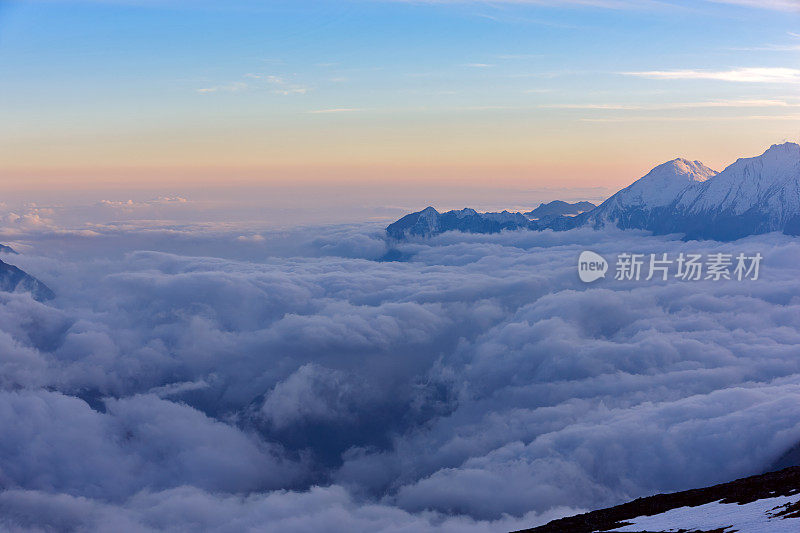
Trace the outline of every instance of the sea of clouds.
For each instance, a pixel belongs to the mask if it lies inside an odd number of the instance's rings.
[[[494,235],[444,234],[428,241],[395,245],[389,262],[381,224],[334,225],[273,231],[223,225],[134,221],[65,229],[34,213],[3,220],[0,237],[23,254],[1,257],[40,278],[58,294],[54,301],[39,304],[24,294],[0,294],[0,528],[122,531],[499,531],[531,527],[574,512],[616,504],[643,495],[707,485],[765,471],[800,439],[800,240],[775,233],[724,244],[617,231],[510,232]],[[759,281],[614,281],[612,275],[589,286],[578,281],[576,259],[587,248],[612,259],[617,253],[761,253],[764,257]]]

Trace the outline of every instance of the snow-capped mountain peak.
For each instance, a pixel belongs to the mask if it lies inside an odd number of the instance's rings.
[[[775,144],[760,156],[739,159],[703,186],[694,191],[683,193],[678,202],[679,208],[693,214],[704,212],[726,213],[732,215],[742,215],[752,209],[760,209],[769,212],[770,218],[776,221],[784,221],[787,216],[793,216],[800,212],[800,145],[794,143]]]
[[[579,218],[579,222],[598,227],[610,224],[623,228],[634,228],[650,226],[663,216],[663,211],[673,204],[677,198],[688,190],[693,190],[717,175],[717,172],[698,161],[677,158],[657,166],[640,179],[615,194],[592,211]]]
[[[718,173],[698,161],[690,161],[686,159],[678,158],[657,166],[644,176],[612,197],[618,205],[633,206],[656,207],[668,205],[674,201],[677,195],[687,188],[704,182]]]

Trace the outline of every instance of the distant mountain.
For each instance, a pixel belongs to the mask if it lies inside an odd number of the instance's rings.
[[[541,220],[561,216],[576,215],[593,209],[597,206],[591,202],[583,201],[575,203],[570,203],[559,200],[556,200],[549,203],[542,203],[534,210],[524,213],[525,216],[531,219]]]
[[[741,479],[735,481],[706,488],[653,496],[642,498],[614,507],[561,519],[519,533],[600,533],[614,531],[637,533],[696,532],[718,533],[740,531],[800,531],[800,467],[792,467],[780,471]]]
[[[0,291],[9,292],[30,292],[34,299],[41,301],[49,300],[55,297],[51,289],[37,279],[31,276],[15,266],[0,261]]]
[[[18,255],[18,254],[14,249],[9,246],[0,244],[0,253],[4,253],[9,254]]]
[[[422,211],[404,216],[396,222],[388,226],[386,230],[389,237],[400,240],[412,237],[429,237],[443,232],[452,230],[472,233],[495,233],[505,230],[528,229],[537,229],[532,226],[533,222],[520,213],[512,213],[505,211],[498,213],[479,213],[473,209],[468,208],[441,213],[432,207],[428,207]]]
[[[690,239],[734,240],[745,236],[777,231],[800,236],[800,145],[792,142],[772,146],[761,156],[737,160],[719,174],[698,161],[676,159],[655,167],[646,175],[615,194],[595,208],[573,216],[562,214],[541,217],[531,216],[536,210],[525,214],[504,212],[500,213],[481,213],[468,209],[440,214],[433,208],[404,217],[387,228],[387,234],[394,239],[430,236],[450,230],[479,233],[492,233],[507,229],[554,230],[559,231],[584,226],[599,228],[610,224],[623,229],[645,229],[657,234],[679,233]],[[556,204],[554,211],[563,206]],[[551,203],[536,209],[544,209]]]

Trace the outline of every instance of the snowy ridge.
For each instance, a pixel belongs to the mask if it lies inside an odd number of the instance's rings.
[[[800,235],[800,145],[792,143],[771,146],[765,153],[758,157],[739,159],[716,176],[696,188],[685,191],[678,197],[671,212],[669,230],[685,233],[689,238],[710,238],[720,240],[731,240],[749,235],[778,231],[793,235]]]
[[[800,493],[792,496],[767,498],[744,504],[726,503],[719,501],[695,507],[682,507],[652,516],[641,516],[630,519],[630,524],[608,531],[623,533],[634,533],[664,531],[716,531],[721,530],[740,533],[796,533],[800,525],[796,517],[788,517],[785,511],[795,508],[800,498]]]
[[[727,168],[715,179],[691,191],[686,191],[679,197],[678,207],[692,213],[699,213],[717,210],[722,212],[727,210],[739,215],[754,207],[760,205],[768,208],[781,219],[789,213],[797,213],[800,206],[800,190],[798,186],[800,174],[800,146],[791,142],[781,145],[774,145],[761,156],[738,160]]]
[[[574,216],[556,215],[533,220],[520,213],[479,213],[469,208],[440,214],[431,207],[404,217],[387,228],[387,234],[393,238],[426,237],[447,231],[485,233],[521,229],[538,230],[549,229],[559,231],[584,226],[599,228],[610,224],[623,229],[645,229],[657,234],[684,234],[687,239],[709,239],[728,241],[751,235],[780,231],[792,235],[800,235],[800,145],[792,142],[772,146],[760,156],[740,159],[719,173],[699,162],[679,158],[657,166],[646,175],[615,194],[595,208]]]
[[[786,533],[800,531],[800,467],[792,467],[779,471],[750,477],[706,488],[641,498],[618,506],[560,519],[547,524],[524,531],[528,533],[662,533],[684,531],[716,533],[754,533],[771,532]]]

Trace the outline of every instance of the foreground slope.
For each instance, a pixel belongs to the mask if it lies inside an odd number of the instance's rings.
[[[614,507],[556,520],[545,525],[523,531],[531,533],[600,533],[609,532],[646,533],[661,533],[681,531],[700,533],[728,533],[793,532],[800,531],[800,467],[791,467],[784,470],[746,478],[706,488],[653,496],[639,499]]]

